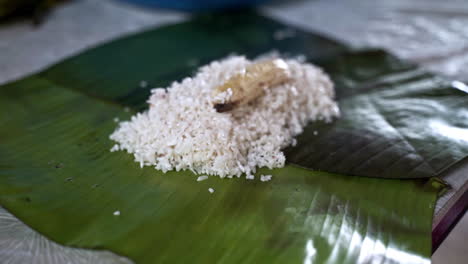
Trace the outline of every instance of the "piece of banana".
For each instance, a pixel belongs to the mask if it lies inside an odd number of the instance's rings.
[[[290,80],[288,63],[281,59],[273,59],[271,60],[254,63],[246,67],[244,72],[234,75],[221,85],[215,88],[213,92],[213,100],[214,108],[219,112],[229,111],[235,107],[249,103],[263,94],[265,90],[280,85]]]

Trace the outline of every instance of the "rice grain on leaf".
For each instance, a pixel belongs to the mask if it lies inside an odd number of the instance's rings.
[[[330,121],[339,115],[339,110],[334,98],[333,85],[328,76],[320,69],[312,65],[294,60],[284,60],[278,59],[260,62],[251,61],[241,56],[233,56],[220,61],[215,61],[201,68],[193,78],[188,77],[179,82],[174,82],[170,87],[153,89],[148,102],[150,106],[149,110],[135,115],[128,121],[121,122],[110,138],[119,144],[111,150],[125,150],[134,155],[136,161],[142,166],[152,166],[164,172],[171,170],[190,170],[199,174],[216,175],[229,178],[246,174],[248,179],[252,179],[253,175],[259,167],[278,168],[285,166],[285,156],[281,149],[294,143],[294,137],[302,132],[305,125],[310,121],[319,120]],[[216,106],[224,103],[240,105],[229,111],[219,112]],[[262,181],[268,179],[263,176]]]

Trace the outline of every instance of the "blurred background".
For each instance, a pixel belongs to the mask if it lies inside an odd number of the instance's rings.
[[[2,57],[8,64],[2,63],[0,70],[0,82],[15,79],[27,72],[32,72],[86,48],[130,33],[161,25],[185,20],[195,12],[252,6],[258,7],[264,14],[295,26],[325,34],[358,48],[367,47],[380,47],[389,50],[400,57],[420,64],[431,70],[456,79],[468,80],[468,2],[464,0],[405,0],[383,1],[359,0],[175,0],[0,0],[0,46]]]
[[[0,85],[43,69],[65,58],[97,45],[126,35],[167,24],[185,21],[195,14],[248,7],[256,8],[264,15],[303,29],[320,33],[345,43],[357,49],[373,47],[385,49],[404,59],[409,60],[453,80],[468,81],[468,0],[402,0],[384,1],[360,0],[224,0],[0,0]],[[66,248],[49,241],[33,231],[0,207],[0,255],[11,258],[11,263],[39,263],[62,263],[50,261],[58,255],[63,255],[73,263],[129,263],[127,260],[106,252],[98,252]],[[468,237],[468,218],[466,214],[433,256],[433,263],[466,263],[468,256],[466,241]],[[459,196],[467,190],[468,170],[466,169],[445,178],[454,188],[438,200],[435,219]],[[48,250],[35,250],[32,254],[30,250],[40,243]]]

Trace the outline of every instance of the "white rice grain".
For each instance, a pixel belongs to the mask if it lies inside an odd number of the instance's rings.
[[[119,150],[119,146],[120,145],[116,144],[110,149],[110,152],[114,152]]]
[[[290,82],[266,90],[265,94],[251,103],[228,112],[218,113],[213,106],[212,92],[215,87],[222,84],[233,75],[243,71],[245,67],[253,62],[241,56],[235,56],[219,61],[215,61],[201,68],[193,78],[186,78],[179,82],[174,82],[170,87],[153,89],[148,102],[150,106],[147,111],[134,115],[131,120],[121,122],[110,138],[118,143],[118,148],[134,155],[136,161],[142,166],[152,166],[164,172],[172,170],[190,170],[198,174],[215,175],[222,177],[229,177],[254,174],[258,167],[277,168],[285,166],[285,155],[281,150],[289,144],[295,144],[294,137],[302,132],[304,127],[308,122],[318,120],[330,121],[339,115],[339,110],[334,98],[333,85],[328,76],[320,69],[310,64],[298,62],[297,60],[286,60],[290,70]]]
[[[261,174],[260,179],[262,182],[270,181],[272,177],[272,175],[262,175]]]
[[[203,181],[209,178],[208,177],[207,175],[201,175],[203,176],[199,176],[197,179],[197,181]]]

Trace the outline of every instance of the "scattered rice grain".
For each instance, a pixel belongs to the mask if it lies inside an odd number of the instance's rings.
[[[262,182],[270,181],[272,177],[272,175],[262,175],[261,174],[260,179]]]
[[[197,181],[203,181],[209,178],[208,177],[207,175],[201,175],[203,176],[199,176],[197,179]]]
[[[110,149],[110,152],[114,152],[119,150],[119,146],[120,145],[116,144]]]

